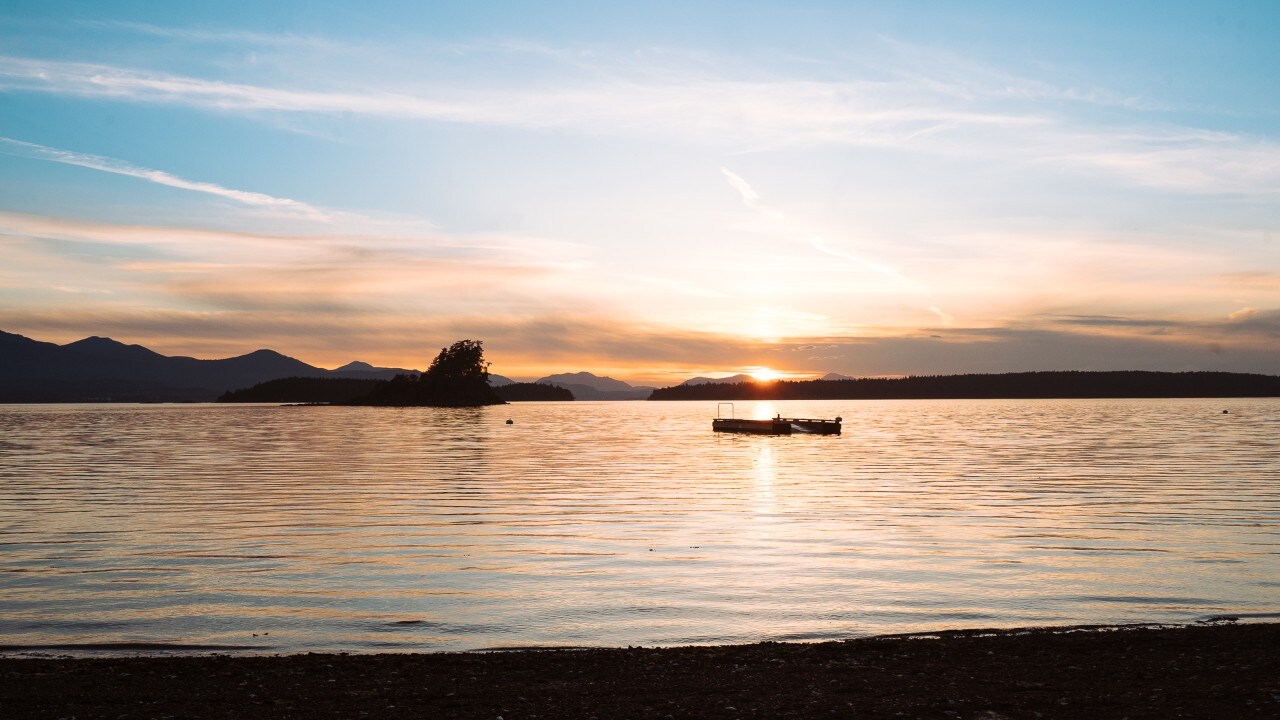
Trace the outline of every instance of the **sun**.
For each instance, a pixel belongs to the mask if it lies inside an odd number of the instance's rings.
[[[751,370],[748,374],[752,376],[757,382],[771,382],[777,380],[781,377],[781,373],[772,369],[763,367],[759,367]]]

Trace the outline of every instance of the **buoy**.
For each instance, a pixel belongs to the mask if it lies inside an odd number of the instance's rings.
[[[514,424],[514,423],[513,419],[507,419],[506,422],[506,424],[510,425]]]
[[[1224,409],[1222,412],[1222,414],[1229,414],[1229,411]]]

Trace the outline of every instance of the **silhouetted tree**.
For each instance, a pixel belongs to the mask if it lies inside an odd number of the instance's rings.
[[[421,376],[399,375],[384,384],[378,385],[365,397],[354,400],[353,404],[411,406],[416,405],[458,407],[504,404],[488,383],[488,364],[483,357],[482,341],[468,339],[459,341],[441,351]]]
[[[447,348],[443,348],[424,373],[420,381],[426,396],[435,404],[461,406],[499,404],[503,402],[494,392],[488,383],[488,364],[483,357],[482,340],[459,340]]]
[[[509,402],[526,401],[572,401],[576,398],[569,389],[553,385],[534,383],[513,383],[494,388],[497,395],[502,399]]]
[[[452,380],[479,380],[487,383],[489,363],[484,360],[483,355],[482,340],[459,340],[449,347],[443,348],[433,360],[424,375],[426,379],[437,378]]]

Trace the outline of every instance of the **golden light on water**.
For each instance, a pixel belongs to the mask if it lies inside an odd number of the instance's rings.
[[[759,401],[754,403],[749,412],[751,419],[763,420],[772,418],[781,414],[781,410],[771,401]]]

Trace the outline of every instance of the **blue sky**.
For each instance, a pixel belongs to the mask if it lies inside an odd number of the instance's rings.
[[[889,374],[1047,369],[1220,369],[1280,373],[1280,81],[1280,5],[1271,3],[648,3],[625,6],[579,3],[9,3],[0,12],[0,329],[62,342],[97,333],[174,354],[220,357],[268,347],[329,367],[354,359],[421,367],[439,347],[461,337],[482,338],[498,372],[522,377],[580,368],[653,383],[767,367],[793,373]]]

